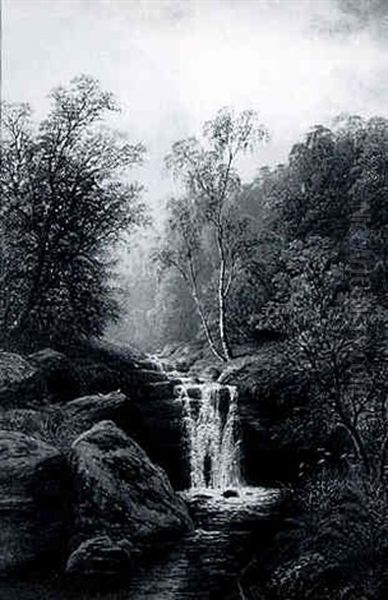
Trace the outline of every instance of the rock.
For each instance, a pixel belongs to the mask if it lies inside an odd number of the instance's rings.
[[[74,375],[78,383],[79,395],[85,396],[100,393],[107,393],[116,389],[123,389],[126,379],[124,375],[110,366],[81,357],[72,360],[72,366]]]
[[[56,428],[52,422],[51,412],[46,412],[46,409],[39,410],[29,409],[10,409],[5,411],[0,412],[0,429],[10,431],[19,432],[51,444],[52,442],[45,433]],[[49,426],[46,425],[50,422]]]
[[[208,366],[210,367],[205,368],[203,372],[201,374],[204,379],[208,381],[217,381],[220,376],[222,373],[222,369],[213,365]]]
[[[142,392],[144,400],[154,399],[155,398],[157,399],[172,398],[174,394],[174,383],[170,381],[162,381],[164,382],[150,383],[144,385]]]
[[[164,369],[161,363],[158,359],[159,358],[155,357],[149,356],[149,357],[136,362],[134,366],[138,369],[159,371],[160,372],[164,370]]]
[[[19,355],[12,353],[0,352],[0,408],[4,409],[6,408],[32,406],[40,399],[44,396],[45,390],[44,382],[37,368]]]
[[[112,392],[108,394],[99,394],[82,397],[58,406],[49,406],[40,410],[24,409],[13,409],[0,413],[0,429],[19,431],[44,441],[58,448],[65,449],[69,448],[74,440],[83,432],[102,420],[111,419],[127,433],[141,439],[144,434],[142,427],[142,418],[134,404],[123,394],[119,392]]]
[[[66,565],[66,572],[73,575],[78,575],[94,577],[99,576],[116,576],[122,574],[127,575],[133,564],[132,551],[133,553],[133,547],[129,540],[123,539],[113,542],[109,536],[105,535],[89,539],[81,544],[70,556]]]
[[[75,520],[71,546],[72,556],[87,541],[100,536],[108,536],[115,546],[124,539],[131,541],[135,553],[139,554],[155,545],[177,537],[192,526],[185,504],[174,492],[164,471],[152,463],[141,447],[110,421],[102,421],[81,435],[73,444],[70,459],[74,479],[75,497]]]
[[[185,390],[186,395],[193,399],[198,399],[198,400],[202,398],[202,388],[197,385],[194,384],[190,385],[183,385],[179,384],[174,387],[174,394],[177,398],[178,397],[180,396],[183,390]]]
[[[237,490],[227,489],[229,490],[225,490],[222,495],[223,495],[224,498],[228,498],[239,497],[239,494]]]
[[[136,371],[131,371],[127,374],[132,375],[133,379],[136,383],[141,385],[146,384],[165,382],[168,382],[168,378],[166,374],[161,371],[140,369]]]
[[[142,440],[145,436],[143,418],[137,406],[124,394],[117,391],[106,394],[98,394],[82,397],[69,402],[63,406],[65,421],[68,425],[71,442],[83,431],[88,429],[100,421],[105,420],[111,420],[126,433],[132,436],[137,440]]]
[[[187,458],[186,453],[182,451],[182,445],[184,441],[182,406],[181,402],[172,397],[166,398],[163,393],[160,397],[149,398],[145,397],[137,405],[142,418],[145,434],[141,436],[133,436],[141,440],[141,444],[145,449],[152,460],[165,469],[175,489],[185,489],[189,484],[189,473],[187,467]]]
[[[46,348],[33,354],[29,355],[28,359],[30,363],[36,367],[40,372],[45,381],[48,394],[49,394],[51,401],[65,401],[70,399],[76,397],[79,392],[79,386],[70,361],[65,355],[50,348]]]
[[[208,500],[213,498],[214,497],[213,494],[209,493],[197,493],[193,496],[195,500],[195,501]]]
[[[64,351],[70,360],[79,382],[82,395],[88,395],[100,392],[105,393],[119,388],[127,395],[134,398],[139,382],[137,375],[140,370],[137,365],[145,360],[145,355],[137,353],[133,349],[105,342],[90,340],[84,343],[80,342],[73,346],[66,346]],[[160,380],[160,374],[156,373],[158,380]]]
[[[190,367],[190,362],[184,359],[179,359],[181,360],[177,360],[176,364],[176,368],[179,372],[186,373],[189,371]]]
[[[67,403],[63,406],[63,410],[67,418],[84,424],[84,430],[102,420],[112,420],[117,424],[128,431],[132,431],[130,420],[140,418],[131,400],[124,394],[118,391],[114,391],[107,394],[95,394],[78,398]]]
[[[68,517],[68,502],[67,491],[69,487],[68,474],[64,457],[55,449],[41,441],[17,432],[0,430],[0,507],[1,517],[0,540],[0,572],[18,571],[37,564],[50,565],[61,558]]]

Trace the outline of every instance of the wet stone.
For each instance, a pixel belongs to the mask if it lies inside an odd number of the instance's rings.
[[[223,495],[224,498],[234,498],[239,497],[239,494],[237,490],[233,490],[232,489],[228,490],[225,490],[222,495]]]

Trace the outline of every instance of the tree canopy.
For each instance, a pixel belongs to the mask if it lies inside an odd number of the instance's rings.
[[[145,208],[139,199],[141,185],[128,182],[126,170],[141,161],[145,151],[142,143],[134,144],[125,137],[104,126],[104,118],[118,108],[111,94],[103,91],[97,81],[83,75],[74,79],[69,86],[56,88],[50,94],[51,108],[46,118],[37,124],[33,121],[30,108],[26,105],[4,105],[2,119],[2,144],[0,226],[1,251],[0,264],[0,326],[3,343],[52,342],[80,336],[101,335],[107,320],[116,315],[116,303],[110,289],[110,269],[112,258],[112,245],[145,220]]]

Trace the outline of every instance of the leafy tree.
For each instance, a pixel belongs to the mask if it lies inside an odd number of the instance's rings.
[[[46,118],[37,126],[32,120],[28,105],[4,105],[2,119],[2,137],[1,192],[0,324],[3,344],[53,342],[79,336],[101,335],[107,320],[115,315],[117,306],[111,293],[110,279],[113,246],[130,231],[145,220],[144,206],[139,202],[140,185],[128,182],[124,177],[126,170],[141,161],[144,151],[142,144],[132,144],[123,136],[102,127],[103,118],[118,109],[112,95],[100,89],[98,82],[86,76],[79,76],[67,88],[59,87],[51,92],[51,109]]]
[[[169,208],[170,213],[164,245],[159,254],[159,261],[167,268],[176,268],[190,289],[208,342],[214,354],[222,360],[228,360],[232,357],[227,301],[231,286],[246,248],[247,221],[240,217],[233,201],[241,190],[241,181],[237,171],[237,162],[241,155],[254,149],[258,143],[264,141],[267,135],[265,127],[258,123],[256,113],[247,110],[236,116],[229,109],[222,109],[213,120],[205,122],[202,140],[190,138],[176,142],[166,160],[167,167],[183,182],[187,195],[170,203]],[[217,335],[212,329],[209,316],[200,294],[201,261],[206,245],[216,257],[217,282],[214,300],[217,306]]]
[[[284,330],[289,342],[281,348],[298,373],[309,373],[315,384],[315,394],[312,408],[317,418],[324,419],[332,430],[339,428],[348,436],[358,465],[369,475],[374,475],[384,480],[386,476],[386,462],[388,427],[387,411],[388,367],[384,351],[386,342],[385,332],[386,314],[378,305],[375,298],[360,288],[352,287],[344,265],[339,262],[337,254],[333,249],[333,243],[322,238],[309,238],[304,242],[292,242],[287,251],[287,268],[283,280],[278,282],[277,298],[266,305],[266,318],[276,322],[276,327]]]
[[[303,140],[292,148],[288,163],[271,170],[262,171],[257,182],[257,193],[278,212],[277,231],[287,239],[304,239],[308,236],[316,235],[333,240],[352,274],[353,278],[371,285],[382,301],[387,292],[387,258],[386,254],[388,225],[385,199],[388,188],[388,119],[374,117],[366,121],[355,116],[338,118],[332,129],[320,126],[314,127]]]

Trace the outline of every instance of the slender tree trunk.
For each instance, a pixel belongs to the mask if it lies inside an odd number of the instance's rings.
[[[215,344],[206,319],[197,291],[196,275],[191,256],[189,258],[189,271],[190,275],[188,276],[181,271],[181,274],[188,284],[198,312],[204,332],[210,348],[215,356],[222,361],[226,361],[226,359],[218,350]]]
[[[207,321],[202,308],[202,307],[196,292],[193,288],[192,294],[197,310],[201,320],[202,326],[204,331],[210,348],[215,356],[222,361],[226,362],[226,358],[218,351],[214,343],[214,341],[208,326]]]
[[[227,335],[226,326],[226,314],[225,299],[226,301],[225,285],[226,263],[223,245],[222,233],[220,230],[217,234],[217,242],[220,260],[219,274],[218,297],[219,321],[219,332],[222,349],[226,360],[230,360],[232,358],[232,354]]]

